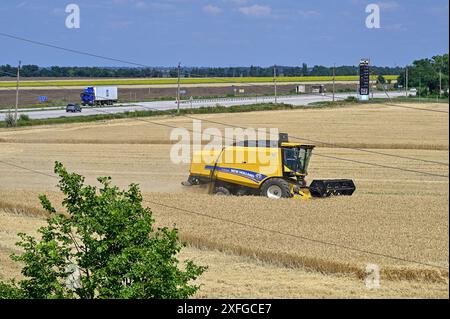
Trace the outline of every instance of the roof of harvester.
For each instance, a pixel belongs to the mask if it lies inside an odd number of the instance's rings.
[[[267,148],[271,147],[275,148],[282,147],[286,147],[291,148],[296,147],[300,147],[312,149],[315,148],[315,145],[304,144],[298,143],[285,142],[281,142],[273,140],[267,140],[259,141],[249,140],[245,140],[247,141],[242,141],[234,143],[233,146],[246,147],[267,147]]]

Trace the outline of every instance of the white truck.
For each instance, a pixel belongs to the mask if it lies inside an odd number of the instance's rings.
[[[87,87],[81,95],[82,106],[90,105],[88,106],[103,105],[112,105],[118,101],[118,88],[110,86],[99,86],[97,87]]]

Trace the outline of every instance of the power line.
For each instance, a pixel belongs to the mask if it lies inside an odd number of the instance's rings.
[[[447,166],[450,164],[437,161],[428,160],[415,158],[385,153],[383,152],[374,151],[358,148],[351,147],[343,145],[324,142],[322,141],[299,137],[294,136],[290,135],[291,138],[301,141],[307,141],[315,143],[319,143],[324,145],[353,150],[362,152],[369,153],[386,156],[391,157],[404,159],[417,161]],[[243,127],[216,121],[206,119],[202,119],[195,117],[187,115],[181,115],[191,119],[204,121],[210,123],[237,128],[244,129]],[[142,106],[142,108],[149,110],[156,110],[158,109],[150,108]],[[370,164],[369,162],[365,164]],[[391,167],[394,168],[396,167]],[[420,171],[415,171],[418,172]]]
[[[409,109],[419,111],[423,111],[439,113],[444,113],[449,114],[449,112],[447,111],[431,109],[421,108],[411,107],[403,105],[398,104],[388,103],[384,102],[383,105],[384,105],[401,108]],[[385,92],[388,97],[391,102],[392,100],[385,89]],[[325,96],[331,98],[332,98],[332,95],[323,94],[323,96]],[[344,100],[347,98],[339,97],[335,97],[338,99]],[[371,104],[376,103],[376,100],[372,100]]]
[[[55,45],[29,39],[2,32],[0,32],[0,36],[2,36],[17,40],[34,44],[42,46],[60,50],[73,53],[97,58],[121,63],[147,68],[153,68],[150,66],[139,63],[134,62],[120,59],[113,58],[101,55],[91,53],[84,51],[76,50]],[[221,79],[214,77],[207,77],[213,79]],[[203,77],[202,74],[198,76]],[[257,86],[255,85],[248,85],[251,86]],[[195,75],[194,73],[190,75]],[[243,84],[242,82],[239,83]]]
[[[406,172],[417,173],[430,176],[438,177],[449,178],[449,175],[444,175],[426,172],[414,170],[391,166],[374,163],[370,163],[362,161],[355,160],[337,157],[327,155],[317,154],[316,152],[315,156],[323,157],[337,160],[350,162],[355,163],[362,164],[384,168],[402,171]]]
[[[449,268],[445,267],[439,266],[399,257],[394,256],[386,254],[370,251],[348,246],[326,241],[315,239],[304,236],[292,234],[288,233],[248,224],[229,219],[219,217],[197,212],[190,210],[177,207],[156,202],[149,200],[144,200],[146,202],[163,207],[176,210],[193,215],[195,215],[233,224],[249,228],[281,235],[298,239],[315,243],[324,245],[337,247],[343,249],[366,254],[390,259],[400,261],[407,262],[420,265],[434,268],[443,269],[447,270]]]
[[[154,204],[169,208],[175,209],[181,211],[227,222],[268,232],[274,233],[299,239],[326,245],[338,247],[344,249],[387,258],[421,265],[441,269],[447,269],[447,268],[398,257],[369,251],[328,242],[282,232],[242,223],[205,214],[203,214],[187,210],[176,207],[149,201]],[[6,37],[56,49],[78,54],[132,65],[146,67],[145,65],[123,60],[106,57],[77,50],[69,49],[45,43],[27,39],[0,32],[0,35]],[[22,169],[39,174],[55,178],[55,176],[30,169],[14,164],[5,162],[0,160],[0,162],[6,165]],[[368,164],[386,168],[399,169],[399,168],[376,164],[350,160],[323,155],[318,155],[320,156],[355,162],[363,164]],[[427,173],[411,170],[403,169],[401,170],[441,177],[449,177],[447,176]],[[177,128],[170,125],[166,125],[161,123],[146,121],[145,122],[168,127]],[[114,113],[104,112],[106,113],[115,115]],[[447,113],[449,112],[437,111],[440,112]]]
[[[11,163],[1,160],[0,159],[0,163],[1,163],[8,166],[21,169],[24,170],[37,174],[44,176],[50,177],[53,178],[57,178],[56,176],[48,174],[48,173],[43,172],[32,169],[30,169],[26,167]]]
[[[113,58],[101,55],[91,53],[83,51],[71,49],[51,44],[20,37],[2,32],[0,32],[0,36],[2,36],[22,41],[38,45],[52,48],[68,52],[97,58],[117,62],[147,68],[151,68],[150,66],[125,60]],[[444,111],[410,107],[410,109],[425,111],[445,113],[450,113]],[[241,85],[252,86],[259,86],[257,85],[253,85],[249,83],[239,82]],[[403,107],[408,108],[408,107],[396,105],[391,105],[389,106]],[[207,77],[209,78],[218,80],[219,78],[211,77]],[[222,80],[228,83],[227,80]]]
[[[101,59],[132,65],[141,67],[150,68],[150,66],[139,63],[129,61],[120,59],[113,58],[101,55],[91,53],[83,51],[71,49],[51,44],[33,40],[1,32],[0,31],[0,36],[2,36],[34,44],[38,45],[52,48],[60,50],[77,54],[84,55]],[[443,111],[437,110],[433,110],[417,108],[410,108],[417,110],[435,112],[446,113],[450,113]],[[246,83],[240,82],[240,84],[244,85],[253,86],[258,86],[249,84],[251,83]],[[221,78],[207,77],[213,79],[219,79]],[[398,105],[390,105],[392,106],[403,107]],[[190,74],[193,75],[195,74]]]
[[[442,113],[449,114],[449,112],[447,111],[431,109],[420,108],[410,107],[403,105],[387,103],[383,103],[386,105],[395,107],[408,109],[420,111],[425,111],[438,113]]]
[[[421,174],[429,176],[440,177],[448,178],[450,176],[446,175],[436,174],[432,173],[402,168],[398,167],[379,164],[342,158],[330,156],[326,155],[316,154],[317,156],[322,157],[326,157],[331,158],[337,160],[351,162],[361,164],[389,169],[397,170],[406,172],[415,173]],[[164,127],[173,128],[179,128],[179,127],[171,125],[150,121],[140,118],[134,118],[132,119]],[[234,139],[212,134],[208,134],[211,136],[218,137],[222,139],[228,139],[234,142],[236,141]],[[115,115],[116,114],[97,109],[94,110],[94,111],[111,115]],[[186,128],[185,129],[193,133],[202,133],[192,129]],[[227,124],[223,123],[205,120],[207,122],[211,122],[219,124],[226,126]],[[193,119],[199,119],[195,118],[185,115],[182,116]],[[244,128],[238,126],[230,125],[230,126],[238,128]],[[300,139],[294,136],[293,136],[294,139]]]
[[[385,165],[374,163],[347,159],[316,154],[317,156],[322,157],[327,157],[332,158],[337,160],[350,162],[362,164],[389,169],[421,174],[429,176],[441,177],[448,178],[448,175],[444,175],[431,173],[420,171]],[[380,152],[372,151],[368,151],[366,152],[382,155],[412,160],[421,161],[431,162],[435,164],[444,165],[448,166],[448,164],[446,163],[430,161],[415,158],[399,156]],[[197,118],[185,115],[181,116],[197,120],[202,120],[206,122],[218,124],[225,126],[229,126],[243,129],[245,128],[229,124],[214,121]],[[345,148],[364,152],[366,150],[354,148],[346,147],[341,147]],[[298,140],[308,140],[306,139],[293,136],[289,136]],[[151,108],[143,107],[148,110],[157,110]],[[194,130],[186,129],[192,132]],[[222,136],[216,136],[222,138]],[[210,136],[215,136],[214,134]]]
[[[398,167],[379,164],[342,158],[318,154],[315,155],[322,157],[326,157],[338,160],[343,161],[351,162],[361,164],[389,169],[397,170],[406,172],[415,173],[421,174],[429,176],[440,177],[448,178],[450,176],[446,175],[436,174],[432,173],[402,168]],[[139,120],[148,123],[158,125],[165,127],[174,128],[179,128],[179,127],[161,123],[159,123],[138,118],[134,118],[134,120]],[[206,120],[206,122],[210,122],[226,126],[229,124],[212,121]],[[208,134],[211,136],[228,139],[227,137],[219,136],[220,135]],[[94,110],[96,111],[112,115],[115,113],[110,113],[105,111],[101,111],[97,109]],[[202,133],[188,128],[184,128],[187,130],[194,133]],[[192,119],[203,120],[196,118],[187,116],[186,114],[182,116]],[[230,125],[230,126],[243,129],[243,128],[238,126]],[[294,136],[291,138],[297,139],[301,139]],[[233,143],[236,140],[232,139]]]
[[[19,40],[33,43],[75,53],[80,54],[116,61],[116,62],[120,62],[142,66],[146,66],[141,64],[140,64],[123,60],[120,60],[98,55],[92,54],[86,52],[74,50],[52,45],[23,38],[18,37],[4,33],[0,32],[0,36],[1,35]],[[417,159],[409,157],[404,157],[380,152],[370,151],[356,148],[344,147],[344,148],[381,155],[406,159],[419,161],[449,166],[447,165],[449,164],[440,162]],[[398,107],[403,107],[416,110],[430,111],[432,112],[449,113],[447,112],[438,110],[434,110],[422,109],[391,104],[386,104],[388,105]],[[179,78],[178,76],[178,91],[179,93],[180,73],[180,66],[179,64],[178,69]],[[312,142],[332,145],[334,144],[327,143],[320,141],[309,140]],[[276,66],[274,66],[274,82],[276,82]],[[304,138],[300,138],[292,136],[292,138],[300,140],[308,140]],[[231,126],[228,124],[215,122],[218,124]],[[181,102],[180,101],[179,94],[177,98],[177,103]],[[8,72],[2,72],[8,75]],[[394,166],[390,168],[396,169]],[[179,111],[179,105],[178,107],[178,113]],[[369,165],[371,163],[366,163]]]
[[[361,152],[379,155],[396,158],[417,161],[427,163],[435,164],[445,166],[449,166],[449,163],[446,163],[437,161],[422,159],[411,157],[391,154],[377,151],[370,150],[359,148],[351,147],[343,145],[331,143],[328,143],[321,141],[305,138],[295,137],[297,136],[293,136],[291,137],[297,140],[304,140],[315,143],[319,143],[328,146],[359,151]]]
[[[448,111],[429,109],[421,108],[409,107],[404,105],[392,104],[392,100],[388,93],[386,89],[383,84],[383,87],[384,91],[388,98],[390,102],[391,103],[384,103],[384,104],[389,106],[401,108],[410,109],[418,111],[423,111],[439,113],[444,113],[449,114],[449,112]],[[419,97],[420,99],[420,94]],[[375,75],[377,75],[376,73]],[[419,101],[420,103],[420,100]]]
[[[242,226],[291,237],[303,240],[336,247],[344,249],[386,258],[400,261],[407,262],[440,269],[447,269],[447,268],[429,264],[403,258],[369,251],[337,244],[335,243],[323,241],[306,237],[264,228],[235,221],[221,218],[201,213],[190,211],[180,208],[159,203],[148,201],[149,202],[161,206],[174,209],[196,215],[227,222]],[[48,177],[57,178],[56,176],[45,173],[0,160],[1,163],[13,167],[25,170]],[[149,121],[142,119],[136,118],[133,120],[138,120],[149,123],[172,128],[178,128],[178,127],[170,125]],[[355,162],[364,164],[368,164],[364,162],[350,160],[317,154],[319,156]],[[427,175],[445,177],[449,177],[430,173]],[[114,115],[114,113],[105,112],[98,110],[95,111]],[[375,164],[370,164],[388,168],[392,168],[387,166]],[[412,172],[416,172],[418,171],[406,170]],[[192,132],[194,132],[194,130],[187,129]]]
[[[141,67],[150,68],[150,67],[143,64],[128,61],[109,57],[104,56],[78,50],[71,49],[55,45],[37,41],[17,36],[9,34],[2,32],[0,32],[0,36],[7,37],[13,39],[38,45],[51,48],[60,50],[77,54],[82,55],[93,57],[101,59],[106,60],[132,65]]]
[[[447,270],[448,268],[418,261],[399,257],[381,253],[366,250],[348,246],[322,240],[315,239],[304,236],[292,234],[248,224],[228,219],[218,217],[185,209],[156,202],[149,200],[144,200],[146,202],[163,207],[176,210],[190,214],[230,223],[244,227],[289,237],[315,243],[339,248],[369,255],[376,256],[399,261],[411,263],[434,268]],[[41,175],[53,178],[58,180],[57,176],[38,171],[4,161],[0,159],[0,163],[8,166],[17,168]]]
[[[408,157],[396,155],[375,151],[368,150],[359,148],[355,148],[342,145],[324,142],[322,141],[305,138],[296,137],[295,135],[290,137],[297,140],[302,140],[325,145],[342,148],[354,150],[362,152],[404,159],[418,161],[435,164],[449,166],[449,164],[436,161],[427,160]],[[185,115],[181,115],[187,118],[201,120],[208,122],[225,126],[229,126],[237,128],[243,128],[230,124],[209,120],[196,118],[191,116]],[[149,123],[166,127],[173,128],[179,128],[177,127],[151,121],[135,118],[136,120],[140,120]],[[112,115],[117,115],[114,113],[100,111],[97,109],[92,109],[95,111]],[[142,108],[153,111],[160,111],[160,110],[148,107],[142,106]],[[401,168],[390,166],[384,166],[384,168],[398,169],[402,170]],[[359,162],[368,165],[379,165],[367,162]],[[426,175],[430,174],[419,171],[414,171],[412,172],[421,173]],[[0,71],[6,74],[10,74],[12,73]],[[38,83],[44,83],[46,82],[35,81]],[[59,86],[55,86],[57,87],[64,88],[66,87]],[[340,160],[345,160],[338,158],[334,158]],[[196,131],[190,130],[192,132]],[[411,169],[407,171],[412,171]]]

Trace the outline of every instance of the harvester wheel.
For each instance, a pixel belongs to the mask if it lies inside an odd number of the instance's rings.
[[[292,197],[290,185],[286,180],[278,178],[274,178],[267,181],[263,184],[261,188],[261,195],[272,199],[290,198]]]
[[[221,196],[230,196],[231,194],[231,193],[227,188],[223,187],[217,187],[214,192],[214,195]]]

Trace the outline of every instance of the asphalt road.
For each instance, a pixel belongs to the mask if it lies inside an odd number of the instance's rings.
[[[155,101],[151,102],[144,102],[129,104],[122,104],[111,107],[84,108],[81,113],[66,113],[65,109],[57,108],[51,108],[44,110],[36,110],[24,109],[19,111],[19,114],[26,114],[31,119],[44,119],[64,117],[84,116],[88,116],[100,114],[114,114],[127,112],[151,110],[165,110],[176,109],[177,105],[175,101]],[[274,97],[253,97],[249,98],[230,98],[184,101],[181,103],[180,108],[196,108],[219,105],[227,107],[238,105],[248,105],[258,103],[265,103],[274,102]],[[331,101],[332,97],[329,95],[299,95],[297,96],[284,96],[278,97],[278,103],[284,103],[298,106],[307,105],[314,102]],[[336,94],[336,99],[344,99],[349,96],[355,96],[355,94],[344,93]],[[389,92],[389,97],[394,97],[403,96],[405,92]],[[378,92],[373,94],[375,98],[387,98],[385,92]],[[5,112],[0,112],[0,121],[4,121],[6,114]]]

